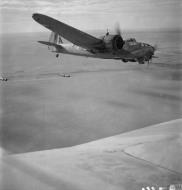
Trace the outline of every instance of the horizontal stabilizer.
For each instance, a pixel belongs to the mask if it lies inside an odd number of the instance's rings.
[[[37,41],[40,43],[45,45],[52,46],[58,48],[63,48],[59,43],[59,45],[51,42],[45,41]]]

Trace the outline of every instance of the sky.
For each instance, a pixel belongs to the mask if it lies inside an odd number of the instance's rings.
[[[73,26],[81,30],[87,31],[90,30],[102,30],[108,28],[113,29],[117,22],[118,22],[123,30],[158,30],[167,29],[171,30],[182,29],[182,19],[181,15],[182,9],[182,0],[111,0],[43,0],[1,0],[0,3],[1,10],[0,25],[0,32],[3,33],[35,32],[41,31],[47,31],[32,19],[32,14],[36,12],[48,15]]]

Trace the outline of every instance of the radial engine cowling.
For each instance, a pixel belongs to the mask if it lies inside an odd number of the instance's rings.
[[[119,35],[106,35],[105,37],[104,35],[103,41],[106,49],[112,51],[114,50],[115,51],[122,49],[122,48],[124,44],[124,42],[121,36]]]

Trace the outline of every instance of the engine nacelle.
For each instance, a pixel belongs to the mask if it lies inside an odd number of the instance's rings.
[[[114,50],[115,51],[122,49],[123,45],[124,45],[124,41],[120,35],[105,35],[103,39],[104,45],[105,45],[105,49],[112,51]]]

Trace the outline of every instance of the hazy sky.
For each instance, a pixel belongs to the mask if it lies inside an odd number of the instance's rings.
[[[93,30],[100,29],[113,28],[116,22],[120,22],[119,23],[122,29],[132,29],[136,30],[151,29],[161,29],[165,28],[174,29],[182,29],[182,20],[181,16],[182,6],[182,0],[111,0],[44,0],[0,0],[1,12],[1,32],[24,32],[43,31],[47,31],[43,27],[34,22],[31,17],[33,12],[43,13],[58,19],[80,29],[85,30]]]

